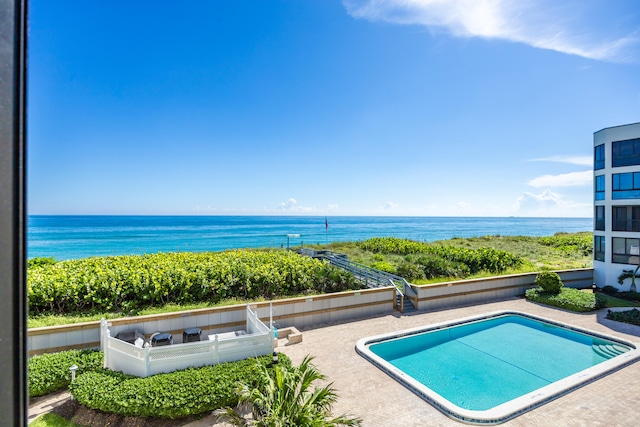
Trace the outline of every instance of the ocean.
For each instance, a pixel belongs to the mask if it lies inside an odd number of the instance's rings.
[[[29,215],[27,226],[27,258],[52,257],[58,260],[77,259],[95,256],[125,255],[164,252],[182,252],[219,251],[238,248],[281,248],[311,244],[325,244],[338,241],[359,241],[374,237],[390,236],[428,242],[459,237],[474,237],[488,235],[550,236],[558,232],[593,231],[593,220],[589,218],[532,218],[510,217],[493,218],[479,217],[378,217],[344,216],[326,217],[296,216],[101,216]]]

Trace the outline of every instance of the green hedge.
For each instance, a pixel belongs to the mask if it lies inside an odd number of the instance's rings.
[[[360,288],[352,275],[324,262],[287,251],[237,250],[233,251],[210,253],[163,253],[138,256],[97,257],[36,265],[28,270],[28,289],[29,309],[32,314],[46,313],[57,314],[91,311],[127,311],[165,304],[169,302],[183,304],[207,301],[214,303],[226,298],[248,298],[282,296],[314,292],[333,292]]]
[[[596,310],[606,305],[606,300],[601,294],[589,292],[584,292],[577,289],[563,287],[558,294],[554,294],[545,292],[540,288],[536,288],[528,289],[525,293],[525,297],[532,301],[544,304],[558,307],[577,312],[586,312]]]
[[[559,294],[563,287],[563,283],[561,279],[557,273],[550,271],[542,271],[537,274],[535,281],[535,285],[541,288],[545,292],[549,294]]]
[[[84,373],[101,369],[103,364],[103,353],[99,351],[87,350],[71,350],[62,352],[34,356],[28,360],[28,385],[30,397],[36,397],[67,387],[71,381],[71,372],[69,368],[74,364],[78,366],[77,375]]]
[[[236,389],[241,382],[255,387],[259,385],[260,373],[255,359],[251,358],[246,360],[178,371],[166,374],[160,374],[145,378],[140,378],[107,370],[89,372],[80,376],[69,387],[74,399],[86,407],[124,416],[156,417],[174,419],[194,415],[237,404],[239,398]],[[284,354],[279,353],[279,363],[290,367],[291,362]],[[260,357],[262,363],[270,366],[271,355]]]
[[[630,324],[640,326],[640,310],[634,308],[634,309],[622,311],[616,311],[616,312],[609,310],[606,316],[607,319]]]

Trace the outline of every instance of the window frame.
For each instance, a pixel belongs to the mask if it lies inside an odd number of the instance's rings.
[[[638,265],[640,262],[640,238],[638,237],[633,238],[625,237],[612,237],[612,255],[611,262],[617,264],[623,264]],[[623,243],[623,253],[617,248],[621,248],[620,243]]]
[[[605,144],[601,144],[599,145],[594,147],[594,170],[600,170],[605,168]]]
[[[614,141],[612,143],[612,167],[635,166],[640,165],[640,138],[633,138],[633,139]]]
[[[6,425],[27,426],[28,399],[27,376],[27,343],[26,260],[25,146],[26,124],[26,75],[27,0],[0,0],[0,39],[3,47],[0,51],[0,133],[0,202],[0,235],[3,243],[0,247],[0,303],[0,341],[1,357],[0,382],[3,386],[0,412]]]
[[[605,175],[598,175],[594,177],[594,199],[597,200],[604,200],[605,198]]]
[[[636,199],[640,199],[640,172],[625,172],[612,175],[612,199],[615,200]]]
[[[605,217],[606,213],[605,210],[605,206],[594,206],[594,229],[600,231],[605,231]]]
[[[593,252],[595,261],[600,261],[605,262],[606,241],[606,237],[602,236],[594,235],[594,248]]]

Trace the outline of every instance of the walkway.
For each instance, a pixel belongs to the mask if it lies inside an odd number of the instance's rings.
[[[602,310],[598,313],[578,314],[541,306],[521,299],[511,300],[427,313],[417,313],[409,316],[389,315],[342,324],[303,330],[304,342],[280,349],[298,364],[306,354],[314,355],[316,364],[321,372],[326,374],[337,390],[339,398],[334,410],[334,414],[348,413],[362,418],[364,426],[460,426],[464,425],[447,417],[358,355],[354,349],[356,342],[363,337],[500,310],[517,310],[622,338],[640,345],[640,327],[610,321],[604,318],[607,310]],[[632,365],[589,384],[567,395],[520,416],[502,425],[507,426],[637,426],[637,406],[640,399],[640,361]]]

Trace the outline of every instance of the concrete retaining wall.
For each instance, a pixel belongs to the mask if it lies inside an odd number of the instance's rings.
[[[273,301],[273,322],[278,329],[293,326],[299,328],[393,312],[395,297],[395,288],[390,287]],[[523,295],[526,289],[534,286],[536,272],[515,275],[440,283],[431,285],[413,286],[418,295],[411,300],[419,311],[435,310],[450,307],[488,302]],[[243,327],[245,323],[245,305],[231,306],[158,315],[143,316],[109,320],[113,337],[119,332],[136,329],[148,336],[157,331],[172,333],[175,343],[181,343],[183,330],[196,327],[202,328],[202,335],[232,331]],[[100,344],[100,321],[65,326],[37,328],[28,330],[28,347],[30,355],[76,348],[98,348]],[[566,287],[589,288],[593,282],[593,269],[557,271]],[[253,304],[261,320],[268,325],[270,302]]]
[[[419,286],[413,286],[417,293],[417,310],[425,311],[455,306],[481,303],[523,295],[526,290],[534,286],[536,273],[521,274],[480,279],[464,280]],[[593,283],[593,268],[572,270],[556,271],[563,281],[564,286],[575,288],[589,288]]]
[[[322,295],[273,301],[273,321],[276,327],[281,328],[290,326],[301,327],[392,312],[395,294],[394,288],[384,288]],[[244,328],[246,305],[238,305],[157,315],[142,316],[109,320],[112,337],[122,331],[137,330],[149,337],[153,333],[158,331],[172,333],[174,343],[182,343],[182,334],[185,329],[197,327],[202,329],[202,336],[231,331]],[[100,344],[100,321],[69,325],[29,329],[28,333],[27,344],[30,355],[45,353],[77,348],[98,348]],[[261,320],[268,325],[269,319],[270,302],[252,304]]]

